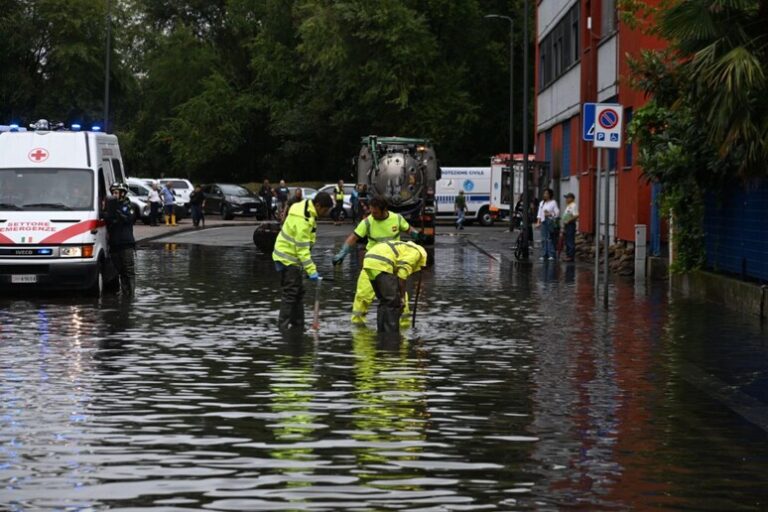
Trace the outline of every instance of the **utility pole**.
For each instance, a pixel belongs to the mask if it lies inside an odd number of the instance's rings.
[[[528,117],[529,105],[528,107],[529,69],[529,39],[528,34],[529,0],[524,0],[523,23],[523,106],[522,110],[523,124],[523,192],[523,228],[522,245],[523,259],[528,259],[529,255],[529,244],[528,235],[531,221],[530,216],[529,177],[528,139],[529,135]]]
[[[515,175],[514,168],[514,143],[513,143],[514,111],[514,21],[511,17],[497,14],[490,14],[483,17],[487,19],[503,19],[508,21],[510,25],[509,39],[510,38],[509,85],[509,151],[510,159],[509,163],[510,195],[510,219],[509,232],[513,231],[513,226],[512,217],[514,213],[514,179]]]
[[[106,0],[106,33],[105,56],[105,78],[104,101],[103,131],[107,134],[109,126],[109,110],[110,74],[110,64],[111,42],[111,0]]]

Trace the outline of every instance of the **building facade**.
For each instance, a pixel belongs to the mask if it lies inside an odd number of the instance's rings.
[[[536,30],[535,115],[536,159],[550,162],[546,183],[561,196],[571,191],[577,198],[580,212],[579,232],[594,234],[595,228],[595,187],[597,154],[591,143],[582,141],[582,104],[589,102],[610,102],[623,104],[625,131],[634,111],[647,102],[643,93],[632,89],[629,84],[629,60],[643,49],[661,49],[665,43],[621,22],[617,14],[616,0],[542,0],[537,3]],[[610,171],[610,238],[634,242],[636,224],[651,224],[651,189],[636,162],[637,149],[625,139],[625,145],[619,150],[604,150],[602,168]],[[651,232],[650,237],[659,235]]]

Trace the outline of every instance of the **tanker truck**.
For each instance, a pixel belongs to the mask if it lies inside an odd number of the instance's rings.
[[[441,173],[432,143],[427,139],[392,137],[380,137],[372,135],[362,138],[360,151],[356,160],[358,184],[367,184],[369,196],[381,196],[385,198],[390,210],[404,216],[413,227],[420,230],[422,234],[421,244],[427,247],[434,245],[435,235],[435,187]]]

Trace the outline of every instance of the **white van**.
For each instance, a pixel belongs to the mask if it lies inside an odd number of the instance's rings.
[[[490,208],[491,173],[489,167],[441,167],[442,174],[436,185],[436,194],[437,218],[455,217],[454,208],[454,201],[460,190],[464,191],[468,211],[466,217],[468,221],[476,220],[484,226],[493,226],[494,218]]]
[[[62,130],[60,126],[52,127],[47,121],[41,120],[33,124],[28,132],[13,130],[0,132],[0,290],[37,288],[82,289],[97,295],[107,286],[114,287],[117,281],[108,250],[106,228],[100,217],[102,204],[112,183],[126,180],[117,137],[97,131],[80,131],[76,124],[69,130]]]

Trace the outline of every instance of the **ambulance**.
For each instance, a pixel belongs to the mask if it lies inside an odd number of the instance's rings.
[[[460,190],[464,191],[467,207],[466,220],[470,222],[477,220],[482,226],[492,226],[495,220],[490,208],[491,174],[489,167],[441,167],[442,174],[436,185],[436,192],[435,196],[437,209],[437,218],[455,217],[454,206],[454,201]]]
[[[117,283],[116,273],[110,260],[105,223],[101,219],[102,206],[112,183],[126,180],[117,137],[101,132],[97,125],[86,131],[76,124],[67,129],[60,123],[54,124],[41,119],[26,130],[15,125],[0,128],[0,291],[44,288],[85,290],[99,296],[105,288],[114,288]]]

